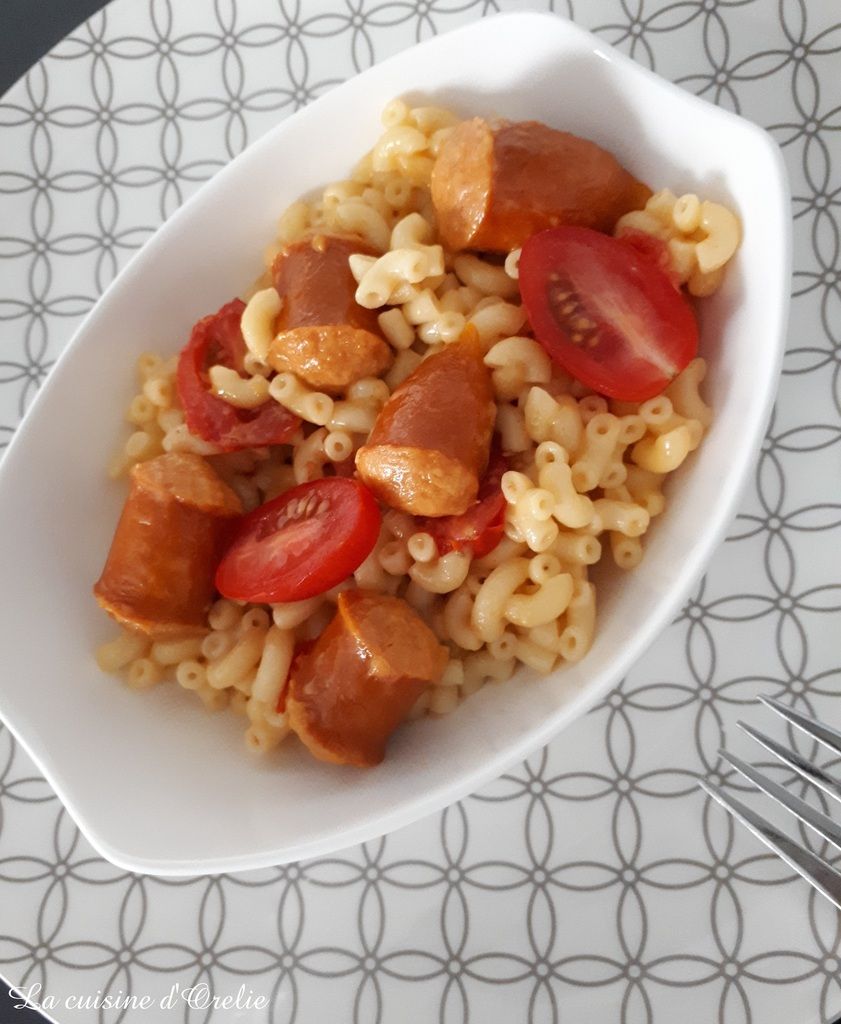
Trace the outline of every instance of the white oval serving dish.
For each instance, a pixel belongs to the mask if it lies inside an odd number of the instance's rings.
[[[790,221],[787,183],[778,148],[761,128],[686,94],[573,25],[552,15],[514,14],[486,19],[403,52],[342,85],[279,125],[224,169],[167,222],[108,290],[60,359],[0,465],[0,556],[7,592],[0,624],[0,714],[39,766],[97,851],[118,865],[140,872],[173,875],[240,870],[325,854],[395,829],[464,796],[544,744],[582,714],[618,680],[675,613],[731,521],[771,408],[783,350],[790,277]],[[92,652],[113,630],[91,596],[124,496],[124,486],[107,482],[105,468],[119,438],[136,356],[147,348],[179,350],[194,320],[225,303],[250,281],[281,210],[302,193],[343,176],[378,134],[380,109],[389,98],[400,94],[434,99],[463,113],[538,119],[595,140],[653,187],[698,191],[739,211],[745,238],[721,291],[702,305],[702,352],[711,366],[705,389],[716,415],[709,436],[668,488],[668,509],[652,530],[642,566],[628,575],[613,574],[601,591],[596,644],[582,662],[542,679],[523,669],[510,683],[486,687],[447,718],[413,723],[394,736],[385,764],[368,772],[318,764],[295,742],[264,760],[250,755],[243,745],[241,721],[231,715],[210,715],[174,685],[136,694],[98,671]]]

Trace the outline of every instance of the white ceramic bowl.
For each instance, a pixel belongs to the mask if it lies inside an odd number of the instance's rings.
[[[490,18],[417,46],[356,77],[281,124],[216,176],[163,227],[110,288],[59,361],[10,447],[0,470],[0,555],[6,594],[0,629],[0,712],[99,853],[119,865],[140,872],[174,875],[244,869],[324,854],[395,829],[468,794],[538,748],[581,715],[618,680],[675,613],[728,525],[767,420],[781,362],[789,287],[790,231],[787,186],[779,151],[764,131],[663,81],[590,35],[553,15],[517,14]],[[124,486],[106,482],[105,467],[123,430],[122,411],[133,390],[133,360],[147,347],[179,349],[195,319],[220,306],[248,283],[281,209],[302,193],[343,175],[377,136],[381,106],[399,93],[432,99],[463,112],[537,119],[594,139],[653,187],[698,192],[736,208],[744,226],[744,241],[721,292],[703,303],[702,350],[711,367],[706,387],[716,418],[700,450],[670,483],[668,510],[651,531],[644,563],[630,575],[613,575],[601,590],[596,644],[582,662],[543,679],[524,669],[507,685],[487,686],[447,719],[416,722],[396,734],[383,765],[368,772],[325,766],[292,741],[278,755],[258,760],[244,748],[240,718],[208,714],[175,685],[138,695],[97,670],[92,651],[114,630],[91,597],[124,496]]]

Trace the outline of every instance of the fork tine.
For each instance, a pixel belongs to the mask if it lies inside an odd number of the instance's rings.
[[[758,696],[760,701],[811,737],[819,741],[837,754],[841,756],[841,732],[823,724],[813,718],[795,710],[783,704],[777,699],[763,696]]]
[[[704,780],[699,780],[699,786],[753,833],[761,841],[841,911],[841,874],[822,859],[799,845],[741,802]]]
[[[810,805],[800,798],[764,775],[753,766],[743,761],[736,756],[721,750],[719,755],[762,791],[789,810],[826,840],[841,849],[841,827],[828,816]]]
[[[787,748],[746,723],[738,721],[738,726],[752,738],[763,746],[767,750],[805,778],[816,785],[829,795],[841,801],[841,784],[832,776],[815,766],[795,752]]]

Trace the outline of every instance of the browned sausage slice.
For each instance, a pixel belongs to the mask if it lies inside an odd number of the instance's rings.
[[[391,364],[391,350],[379,332],[376,312],[358,305],[355,300],[356,283],[347,260],[352,253],[372,254],[370,247],[361,239],[336,236],[315,235],[287,246],[276,258],[272,272],[276,289],[284,301],[276,325],[277,334],[270,348],[268,361],[276,371],[293,373],[313,388],[335,394],[362,377],[379,375]]]
[[[378,417],[366,444],[357,451],[356,464],[361,478],[380,500],[395,508],[417,515],[440,516],[462,514],[476,499],[480,480],[487,464],[495,413],[490,373],[483,361],[483,348],[472,326],[460,339],[425,359],[389,398]]]
[[[337,614],[313,646],[294,666],[285,703],[291,727],[319,760],[365,767],[382,762],[388,738],[402,721],[425,688],[440,677],[448,658],[447,650],[439,644],[431,630],[403,599],[367,591],[352,590],[339,593]]]
[[[243,512],[238,497],[200,456],[186,453],[168,453],[135,466],[131,473],[131,489],[116,529],[105,567],[93,590],[100,605],[119,622],[159,638],[196,634],[207,630],[206,615],[214,593],[213,577],[230,520]]]
[[[479,117],[457,125],[445,142],[433,168],[431,188],[441,236],[449,249],[474,249],[507,252],[519,246],[535,232],[567,223],[610,232],[620,216],[631,210],[642,208],[652,191],[626,171],[611,154],[589,141],[534,121],[489,123]]]

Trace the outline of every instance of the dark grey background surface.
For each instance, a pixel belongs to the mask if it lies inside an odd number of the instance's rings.
[[[0,0],[0,94],[4,93],[23,73],[57,42],[93,13],[105,5],[104,0]]]
[[[9,996],[8,985],[0,978],[0,1024],[45,1024],[45,1019],[41,1014],[28,1009],[16,1010],[15,1005],[21,1001]]]

